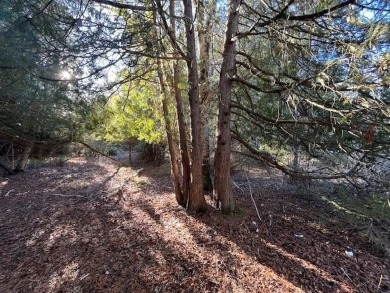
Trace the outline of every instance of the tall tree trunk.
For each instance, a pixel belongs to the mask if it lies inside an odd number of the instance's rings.
[[[191,173],[189,152],[188,148],[186,131],[186,127],[182,96],[179,86],[180,71],[179,68],[179,62],[175,61],[174,67],[173,78],[173,86],[176,105],[176,110],[178,122],[179,136],[180,147],[182,168],[182,185],[183,201],[184,205],[183,206],[187,207],[188,203],[190,186],[190,179]]]
[[[186,202],[183,195],[180,184],[179,168],[176,150],[177,148],[174,141],[173,136],[173,129],[172,124],[170,119],[170,115],[168,107],[168,95],[166,87],[165,80],[163,72],[163,68],[161,59],[158,59],[158,74],[161,90],[163,96],[162,101],[163,111],[166,131],[171,164],[172,178],[173,181],[176,200],[178,204],[185,207],[186,206]]]
[[[210,146],[210,133],[209,114],[208,109],[205,109],[205,113],[202,116],[202,127],[203,131],[202,136],[202,175],[203,191],[206,192],[212,192],[213,188],[213,185],[211,177],[211,169]]]
[[[231,159],[231,133],[230,129],[231,113],[232,79],[235,73],[236,42],[235,37],[237,33],[239,13],[238,8],[241,0],[230,0],[229,11],[228,16],[223,55],[223,60],[220,74],[219,89],[220,98],[218,108],[219,108],[217,130],[217,147],[214,162],[214,196],[217,207],[221,208],[222,212],[229,213],[233,212],[235,205],[231,182],[231,175],[230,171]]]
[[[33,145],[33,143],[31,143],[24,146],[23,152],[21,156],[15,169],[15,171],[23,171],[25,168],[27,164],[29,156],[31,152]]]
[[[212,0],[206,3],[202,0],[199,0],[197,4],[198,12],[197,22],[198,30],[197,28],[199,45],[199,88],[200,94],[201,116],[202,132],[201,136],[202,140],[202,176],[203,190],[206,192],[212,191],[211,168],[210,164],[209,125],[210,88],[210,52],[212,24],[211,18],[215,11],[216,2]]]
[[[174,186],[175,195],[177,203],[181,206],[186,207],[187,201],[187,197],[184,196],[180,181],[180,170],[178,161],[177,150],[178,149],[174,139],[173,133],[174,129],[171,122],[168,104],[168,93],[165,80],[163,65],[161,59],[157,59],[159,83],[161,88],[162,98],[162,102],[165,125],[170,156],[171,167],[172,179]],[[165,51],[161,41],[160,48],[161,54]],[[160,35],[157,30],[156,32],[160,39]],[[156,14],[153,15],[156,21]]]
[[[175,0],[170,0],[170,19],[173,42],[174,50],[173,57],[178,59],[174,61],[173,70],[172,87],[174,91],[178,124],[181,156],[182,170],[182,186],[183,202],[183,206],[187,207],[188,204],[191,175],[189,152],[188,148],[186,131],[186,127],[182,96],[181,91],[179,87],[180,73],[180,66],[178,58],[179,56],[176,40],[176,31],[175,8]]]
[[[201,132],[200,110],[199,99],[198,73],[195,36],[193,17],[192,0],[183,0],[186,34],[187,53],[186,60],[188,71],[189,92],[188,90],[190,107],[191,129],[192,140],[191,161],[191,182],[190,187],[189,210],[200,212],[206,211],[207,207],[203,193],[202,176],[202,155]]]

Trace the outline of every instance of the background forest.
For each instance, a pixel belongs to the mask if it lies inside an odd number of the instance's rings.
[[[204,210],[206,206],[202,190],[213,190],[215,205],[226,212],[234,211],[234,200],[231,188],[231,158],[237,158],[237,162],[250,158],[300,180],[343,178],[356,185],[386,184],[389,167],[389,7],[387,1],[312,1],[208,2],[128,2],[102,1],[1,1],[1,122],[2,154],[7,159],[1,165],[10,172],[24,169],[29,154],[39,157],[50,154],[55,147],[73,142],[98,139],[114,142],[144,141],[150,144],[167,144],[171,160],[173,182],[178,203],[192,210]]]
[[[250,292],[352,292],[388,292],[390,284],[389,268],[390,164],[390,2],[386,0],[181,0],[0,0],[0,166],[5,178],[0,183],[0,233],[6,257],[0,264],[0,292],[3,279],[6,292],[20,292],[28,288],[45,293],[72,288],[71,293],[111,289],[115,292],[194,292]],[[49,267],[27,269],[33,255],[47,256]],[[87,258],[80,255],[92,247],[96,253]],[[135,259],[134,265],[124,265],[130,256]],[[20,256],[19,247],[30,252]],[[33,277],[28,281],[25,277],[31,270]],[[174,205],[166,195],[173,194]],[[84,159],[97,154],[99,159]],[[254,279],[262,271],[264,278]],[[58,267],[53,261],[59,254]]]

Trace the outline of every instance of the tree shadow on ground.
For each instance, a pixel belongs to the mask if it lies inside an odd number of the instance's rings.
[[[59,197],[52,193],[58,185],[56,178],[46,184],[45,190],[38,193],[27,192],[20,188],[2,199],[0,235],[2,256],[1,265],[1,292],[143,292],[156,292],[160,290],[175,292],[180,292],[182,287],[186,290],[195,292],[205,284],[212,288],[212,283],[207,283],[208,278],[200,271],[194,271],[197,260],[188,256],[168,243],[152,230],[158,226],[142,209],[135,206],[130,210],[122,209],[117,198],[83,197]],[[66,190],[68,195],[84,193],[77,188]],[[92,191],[102,187],[99,183],[97,186],[84,186]],[[92,165],[88,171],[95,172],[96,165]],[[201,284],[196,285],[196,280],[200,280]],[[187,282],[193,278],[193,284]],[[30,184],[28,188],[36,188]]]
[[[263,204],[262,217],[264,221],[257,220],[252,206],[242,197],[239,203],[248,213],[225,218],[216,211],[211,210],[205,215],[189,215],[175,203],[168,176],[146,178],[146,184],[138,184],[132,180],[134,170],[124,168],[118,171],[116,167],[97,162],[87,163],[70,162],[64,167],[34,170],[18,175],[1,185],[0,206],[0,292],[297,292],[301,291],[326,292],[368,292],[379,284],[371,283],[382,271],[385,262],[370,255],[352,239],[348,243],[362,252],[359,259],[349,259],[344,256],[345,238],[328,234],[301,216],[310,214],[312,207],[282,196],[277,202],[273,197],[256,197],[256,201]],[[358,275],[371,270],[375,276],[368,277]],[[273,216],[271,226],[267,217],[270,212]],[[304,239],[295,237],[295,233],[303,233]],[[381,287],[388,286],[384,275]],[[279,205],[282,200],[288,201],[285,207]],[[294,214],[293,209],[301,208],[300,213]]]

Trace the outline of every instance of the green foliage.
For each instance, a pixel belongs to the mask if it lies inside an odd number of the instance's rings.
[[[386,220],[390,219],[390,209],[389,200],[386,196],[382,194],[378,194],[375,192],[355,194],[349,191],[349,192],[344,188],[339,188],[337,191],[337,197],[331,200],[323,196],[322,199],[330,204],[336,209],[346,214],[359,218],[367,218],[381,220]]]
[[[90,117],[97,133],[101,138],[111,142],[124,141],[133,138],[150,143],[160,143],[164,141],[165,135],[164,121],[162,111],[160,91],[153,82],[145,81],[140,82],[124,84],[116,95],[113,96],[103,108],[96,104],[94,113]]]
[[[239,41],[236,70],[233,75],[235,87],[232,108],[234,112],[232,126],[235,136],[262,153],[264,160],[272,161],[272,165],[278,167],[273,158],[284,166],[288,164],[288,157],[297,147],[309,157],[327,164],[332,161],[347,162],[368,164],[376,157],[387,159],[389,139],[389,18],[387,13],[388,1],[367,4],[372,10],[355,4],[345,5],[340,0],[250,1],[240,8]],[[162,32],[159,40],[159,15],[151,11],[134,11],[109,7],[83,1],[38,1],[0,0],[0,130],[35,139],[57,139],[77,137],[88,131],[108,141],[122,141],[134,138],[150,143],[161,143],[164,139],[164,124],[161,109],[161,98],[155,71],[155,57],[161,54],[171,58],[172,49],[169,38]],[[91,105],[80,97],[79,89],[88,89],[84,77],[77,83],[47,81],[59,77],[61,71],[69,69],[75,76],[90,75],[99,80],[92,89],[99,94]],[[111,88],[116,91],[106,104],[107,94],[102,94],[102,86],[96,86],[101,80],[105,69],[110,70],[114,65],[123,70]],[[215,33],[212,39],[212,59],[220,60],[221,34]],[[212,84],[217,83],[219,70],[211,67],[218,66],[217,62],[210,65],[210,78]],[[189,85],[182,72],[179,88],[184,91]],[[180,32],[184,23],[177,10],[177,25]],[[185,51],[184,43],[179,34],[178,47]],[[183,68],[185,61],[181,60],[178,68]],[[209,21],[217,21],[217,17],[211,17]],[[227,18],[222,11],[221,19]],[[170,78],[168,69],[165,77]],[[82,122],[87,117],[87,123]]]
[[[363,10],[352,6],[344,7],[323,16],[317,15],[317,22],[312,23],[304,19],[291,21],[263,6],[255,10],[262,15],[270,14],[280,19],[268,24],[264,19],[257,24],[250,20],[252,16],[257,19],[252,9],[240,12],[244,15],[242,28],[243,32],[248,27],[258,27],[249,35],[241,39],[238,56],[237,79],[233,105],[234,117],[233,131],[236,137],[249,144],[252,153],[278,167],[273,158],[288,168],[286,157],[278,155],[278,150],[282,150],[281,154],[295,156],[295,147],[299,145],[299,155],[306,160],[315,158],[316,166],[306,172],[309,176],[314,174],[321,176],[346,172],[360,160],[365,164],[381,162],[389,158],[388,100],[389,94],[388,85],[389,19],[385,12]],[[335,0],[301,1],[297,0],[285,7],[285,12],[289,17],[321,13],[341,2]],[[366,177],[364,169],[359,167],[353,170]],[[278,1],[267,1],[274,8],[278,5]],[[385,2],[380,2],[383,7],[389,7]],[[333,168],[325,171],[329,165]],[[251,8],[258,4],[252,3]]]
[[[359,233],[373,244],[373,247],[384,253],[385,256],[390,257],[390,248],[388,240],[388,230],[390,223],[390,203],[388,195],[378,194],[374,192],[368,193],[362,192],[358,194],[355,194],[344,187],[340,187],[337,191],[336,195],[331,198],[324,196],[320,198],[329,205],[333,209],[339,213],[349,223],[354,226]]]
[[[76,88],[72,84],[62,81],[53,81],[60,79],[63,71],[67,69],[66,63],[60,61],[59,56],[49,53],[47,46],[47,39],[54,43],[62,38],[63,28],[58,22],[39,13],[39,9],[45,5],[47,1],[36,1],[36,6],[30,6],[22,5],[21,1],[0,1],[0,122],[0,130],[14,136],[19,136],[29,140],[69,140],[79,135],[81,114],[80,110],[83,105],[72,91]],[[63,8],[59,3],[50,8],[51,12],[64,12]]]

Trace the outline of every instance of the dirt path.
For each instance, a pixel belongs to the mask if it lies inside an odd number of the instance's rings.
[[[212,210],[204,216],[189,215],[174,202],[169,176],[155,170],[144,170],[144,176],[135,176],[135,171],[129,168],[118,169],[108,161],[86,161],[75,158],[62,167],[38,168],[0,181],[0,292],[387,292],[390,288],[390,270],[389,261],[373,255],[370,246],[349,230],[332,229],[331,222],[336,226],[341,224],[333,211],[317,202],[300,199],[276,189],[272,184],[255,187],[254,197],[259,209],[260,221],[257,215],[247,189],[236,190],[243,213],[227,218]],[[354,257],[348,257],[345,251],[348,246],[354,249]]]

